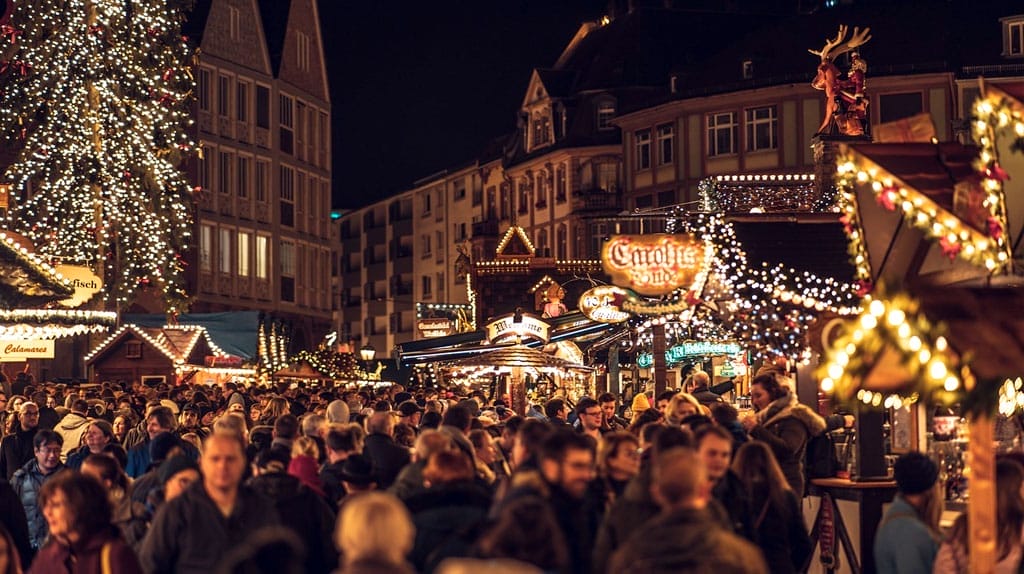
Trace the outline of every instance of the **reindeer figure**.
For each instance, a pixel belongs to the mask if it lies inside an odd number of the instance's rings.
[[[820,56],[821,61],[816,76],[811,84],[814,89],[826,91],[826,109],[824,119],[817,133],[822,135],[833,121],[839,133],[843,135],[856,136],[863,135],[867,121],[867,110],[868,100],[863,94],[865,62],[857,57],[849,78],[844,80],[834,62],[836,56],[849,52],[868,42],[871,38],[869,27],[862,31],[855,27],[852,36],[846,41],[847,26],[840,25],[835,39],[826,39],[824,46],[820,51],[808,50],[812,54]],[[851,88],[855,91],[851,93],[842,88]]]

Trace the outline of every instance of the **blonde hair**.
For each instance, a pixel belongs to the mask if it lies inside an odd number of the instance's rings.
[[[666,419],[672,424],[676,425],[680,424],[681,420],[675,420],[675,413],[679,406],[684,403],[692,405],[695,409],[695,414],[706,416],[708,414],[698,400],[692,394],[681,392],[673,396],[666,410]]]
[[[300,436],[293,441],[291,452],[291,456],[294,457],[305,455],[315,459],[319,459],[319,448],[316,442],[311,437],[305,436]]]
[[[409,510],[395,496],[382,492],[367,492],[351,498],[347,501],[338,517],[335,539],[347,565],[360,560],[374,560],[397,564],[404,563],[406,556],[412,548],[415,536],[415,530]]]

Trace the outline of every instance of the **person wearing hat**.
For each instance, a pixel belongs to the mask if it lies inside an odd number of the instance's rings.
[[[172,432],[165,432],[157,435],[149,442],[150,464],[146,473],[136,479],[132,484],[132,499],[144,503],[149,499],[150,492],[161,486],[161,479],[159,473],[160,466],[167,460],[176,456],[185,454],[185,443]]]
[[[874,544],[874,557],[877,573],[882,574],[907,574],[931,571],[939,548],[940,537],[938,528],[942,510],[942,498],[936,486],[939,471],[937,465],[925,454],[918,452],[910,452],[898,457],[893,469],[898,493],[884,516],[876,533]]]
[[[371,460],[363,454],[354,454],[346,458],[341,467],[339,475],[346,492],[345,496],[340,500],[338,512],[340,513],[345,503],[353,497],[359,494],[376,490],[378,486]]]
[[[192,458],[186,455],[179,454],[166,459],[159,467],[157,471],[160,483],[163,488],[163,501],[168,502],[178,497],[193,483],[200,479],[199,465]]]
[[[398,423],[407,425],[414,429],[418,428],[424,409],[418,405],[414,400],[407,400],[399,404],[397,409],[399,416]]]

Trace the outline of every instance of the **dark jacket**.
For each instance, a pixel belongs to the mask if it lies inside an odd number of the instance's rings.
[[[608,572],[619,574],[665,574],[683,572],[698,574],[765,574],[769,572],[759,550],[749,542],[723,529],[706,511],[693,509],[681,509],[661,514],[638,529],[612,557]]]
[[[42,509],[38,503],[38,495],[43,483],[62,469],[62,465],[49,474],[43,474],[40,469],[37,460],[34,458],[15,473],[11,483],[23,506],[28,523],[30,541],[33,548],[40,549],[48,536],[48,525],[42,513]]]
[[[28,523],[19,497],[10,484],[6,480],[0,479],[0,523],[10,534],[15,546],[18,550],[23,568],[27,568],[33,558],[34,552],[30,543]]]
[[[130,448],[127,452],[127,462],[125,470],[126,474],[133,479],[137,479],[147,472],[151,463],[150,440],[148,436],[144,441]]]
[[[133,500],[129,491],[123,495],[114,505],[112,520],[114,525],[118,527],[125,542],[137,553],[141,548],[142,542],[148,530],[152,517],[151,512],[147,509],[145,504]]]
[[[713,392],[706,386],[702,386],[694,389],[691,395],[699,402],[703,405],[711,405],[718,402],[724,402],[724,399],[720,395]]]
[[[158,512],[143,542],[138,558],[147,574],[173,573],[178,574],[213,572],[228,549],[235,548],[260,528],[278,525],[280,520],[272,502],[247,486],[240,487],[236,504],[230,516],[225,517],[206,492],[202,481],[197,481],[180,496],[164,504]]]
[[[34,428],[27,431],[20,430],[4,437],[0,441],[0,470],[4,479],[10,481],[16,472],[29,461],[34,458],[34,451],[32,442],[38,428]]]
[[[109,572],[120,574],[142,574],[142,569],[134,551],[120,537],[116,528],[112,527],[91,537],[85,541],[69,547],[55,540],[50,540],[40,551],[28,574],[106,574],[102,566],[103,547],[109,544]],[[73,564],[73,568],[68,568],[68,564]]]
[[[397,445],[391,437],[383,434],[374,433],[367,436],[365,440],[363,454],[371,460],[374,475],[377,479],[377,489],[386,489],[394,482],[397,476],[404,466],[409,463],[411,457],[408,449]]]
[[[38,428],[52,430],[57,426],[61,419],[61,417],[54,408],[44,406],[40,404],[39,409],[40,411]]]
[[[87,445],[84,445],[79,448],[72,451],[68,454],[65,464],[66,467],[75,470],[79,470],[87,457],[92,454]]]
[[[328,463],[324,465],[319,474],[320,481],[326,498],[330,504],[336,506],[338,502],[346,493],[341,477],[341,473],[344,462],[341,461],[336,463]]]
[[[753,504],[740,479],[730,468],[726,474],[713,488],[712,494],[717,505],[723,512],[724,526],[734,533],[754,543],[758,541],[754,524],[756,518],[753,514]]]
[[[632,533],[659,513],[660,509],[653,499],[650,492],[651,478],[650,464],[648,465],[628,484],[622,496],[617,499],[605,515],[599,528],[593,550],[593,572],[600,574],[608,572],[609,560],[614,551],[623,545]]]
[[[756,502],[753,510],[755,523],[763,515],[761,523],[757,528],[758,542],[770,570],[774,574],[795,574],[800,571],[813,549],[804,520],[800,500],[793,492],[788,491],[785,506],[781,508],[767,499],[767,492],[755,492]]]
[[[250,479],[247,484],[273,502],[283,526],[291,529],[306,546],[305,573],[329,573],[338,564],[338,555],[334,547],[332,536],[335,525],[335,515],[328,504],[316,493],[304,485],[298,478],[283,472],[274,472],[261,475]]]
[[[407,465],[401,470],[393,484],[388,489],[389,492],[404,501],[425,490],[423,475],[423,471],[426,465],[427,460],[418,460]]]
[[[426,574],[433,572],[441,560],[450,557],[461,557],[470,556],[473,543],[480,531],[491,504],[491,494],[474,482],[461,482],[441,485],[424,490],[405,501],[416,528],[415,544],[409,558],[417,571]]]
[[[796,402],[795,396],[790,395],[790,404],[780,405],[778,400],[768,407],[764,422],[750,429],[749,435],[752,439],[761,440],[770,446],[792,490],[802,497],[804,492],[804,477],[803,462],[809,437],[820,435],[826,428],[825,420],[806,406]]]
[[[126,450],[130,450],[136,446],[144,442],[148,442],[149,438],[145,418],[135,426],[128,430],[123,445]]]

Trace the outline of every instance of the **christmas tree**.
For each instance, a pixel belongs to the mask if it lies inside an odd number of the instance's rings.
[[[107,301],[122,309],[130,305],[140,287],[151,286],[162,293],[169,315],[183,310],[186,299],[183,287],[183,256],[191,231],[191,186],[179,166],[195,147],[187,134],[194,83],[189,67],[191,51],[181,32],[186,0],[8,0],[8,12],[0,23],[0,133],[9,147],[19,150],[17,160],[7,169],[3,180],[13,185],[7,226],[31,238],[40,254],[64,264],[89,265],[103,277]]]

